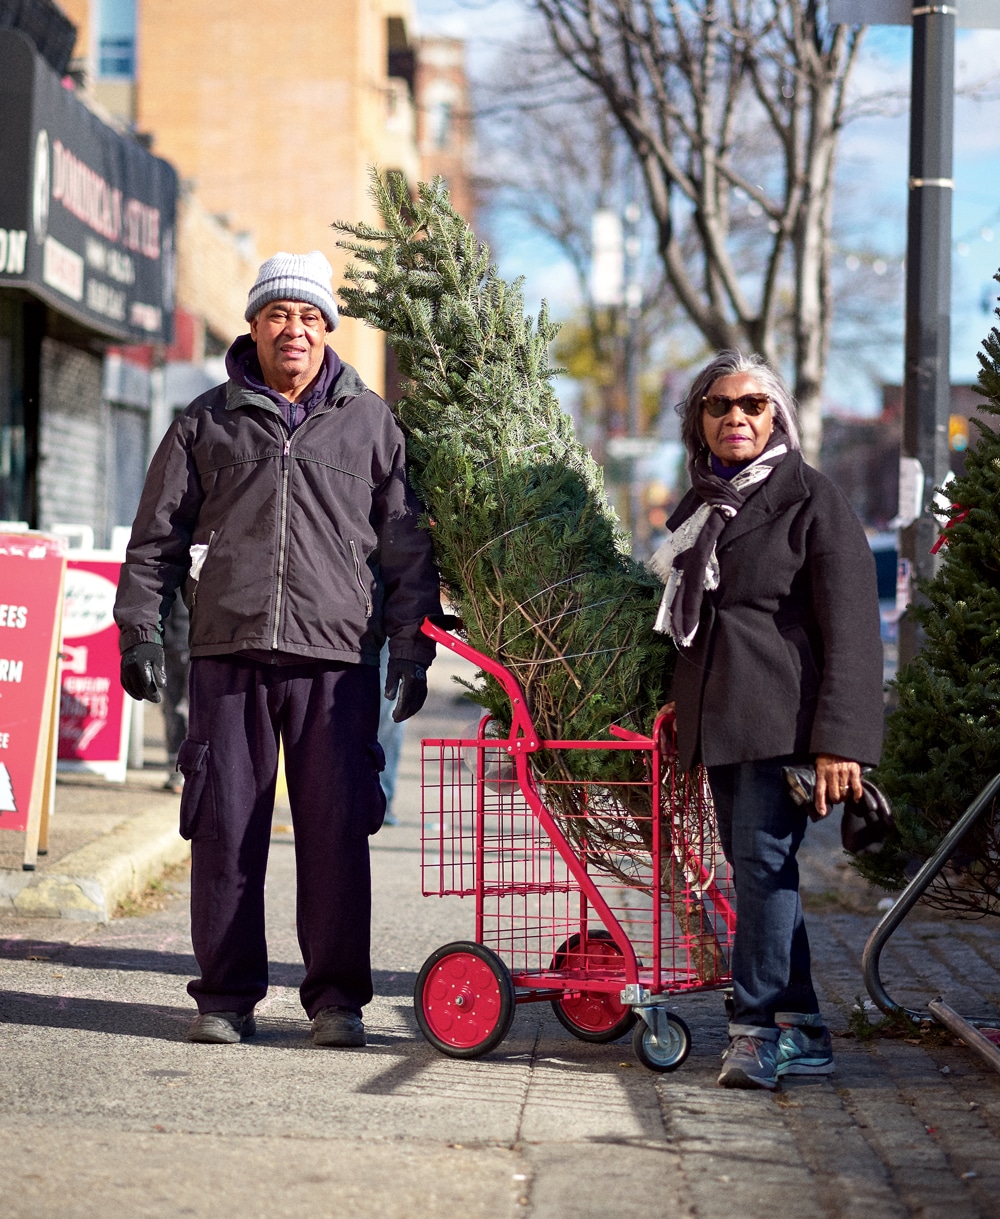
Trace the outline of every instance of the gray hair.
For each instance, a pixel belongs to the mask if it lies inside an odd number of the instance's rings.
[[[772,402],[775,427],[786,435],[790,450],[801,449],[794,399],[781,377],[764,358],[756,354],[745,354],[735,349],[721,352],[698,373],[684,401],[676,408],[681,418],[681,436],[687,452],[687,463],[690,468],[704,450],[707,444],[702,426],[702,400],[716,380],[734,374],[751,374]]]

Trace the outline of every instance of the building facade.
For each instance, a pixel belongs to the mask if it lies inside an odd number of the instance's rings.
[[[899,508],[899,473],[903,417],[903,389],[901,385],[885,384],[882,388],[882,412],[875,418],[830,415],[825,418],[821,459],[821,467],[840,487],[863,523],[870,531],[879,532],[894,528]],[[995,421],[982,411],[982,396],[974,386],[952,384],[950,394],[949,437],[949,467],[956,476],[964,474],[967,449],[976,443],[980,433],[973,421],[977,419],[995,431]]]
[[[473,219],[471,122],[461,43],[415,37],[412,0],[344,0],[318,6],[296,21],[261,0],[142,0],[0,0],[0,34],[28,48],[51,97],[89,131],[98,144],[75,144],[46,119],[50,145],[70,152],[49,165],[47,183],[69,166],[95,214],[81,221],[63,201],[46,195],[49,227],[40,244],[31,236],[33,199],[40,198],[35,152],[34,103],[16,101],[10,73],[0,74],[0,108],[5,119],[17,111],[31,127],[6,122],[0,149],[0,516],[44,528],[65,522],[90,527],[99,546],[132,519],[149,457],[173,414],[210,385],[224,379],[223,352],[245,329],[245,297],[261,260],[278,250],[323,250],[340,279],[349,256],[338,248],[334,220],[376,220],[368,189],[370,167],[402,171],[411,183],[443,173],[459,211]],[[344,318],[334,340],[337,349],[375,390],[392,395],[396,377],[383,335]],[[134,248],[109,240],[96,198],[102,192],[136,203],[128,215]],[[72,218],[79,228],[70,238],[56,229]],[[143,196],[136,174],[156,180]],[[154,236],[141,229],[157,214]],[[161,260],[147,256],[158,241]]]
[[[374,220],[369,190],[369,167],[400,170],[414,183],[420,172],[416,125],[413,9],[410,0],[346,0],[312,6],[291,18],[283,8],[255,0],[143,0],[64,0],[67,13],[80,29],[76,60],[98,99],[141,132],[153,151],[175,165],[185,188],[229,231],[252,242],[262,259],[277,251],[323,250],[340,278],[348,256],[337,247],[333,221]],[[337,331],[336,349],[374,389],[384,389],[385,348],[382,336],[346,319]],[[178,297],[186,304],[183,284]]]
[[[177,178],[171,166],[81,102],[64,73],[67,54],[55,54],[48,32],[66,29],[65,19],[49,3],[24,3],[0,32],[0,359],[0,519],[48,528],[57,523],[86,524],[103,543],[133,495],[134,472],[118,460],[135,442],[136,419],[106,394],[104,353],[114,344],[166,345],[173,339]]]
[[[421,179],[426,181],[438,175],[444,178],[450,193],[452,205],[475,228],[477,201],[472,167],[475,154],[473,109],[465,63],[465,45],[463,41],[445,37],[423,37],[418,40],[415,72],[417,105],[417,130]]]

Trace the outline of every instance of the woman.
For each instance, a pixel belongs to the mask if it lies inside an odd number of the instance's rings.
[[[798,889],[797,852],[805,832],[808,814],[791,799],[783,767],[812,761],[816,770],[815,807],[822,817],[849,792],[861,799],[861,766],[878,763],[882,728],[882,660],[874,560],[860,524],[837,487],[801,459],[793,400],[777,374],[761,358],[729,350],[716,357],[698,376],[680,410],[692,486],[667,523],[668,535],[651,562],[666,585],[656,625],[679,646],[673,688],[681,764],[706,766],[724,851],[733,871],[738,911],[733,957],[733,1006],[720,1086],[774,1089],[785,1074],[828,1074],[834,1071],[830,1036],[819,1013]]]

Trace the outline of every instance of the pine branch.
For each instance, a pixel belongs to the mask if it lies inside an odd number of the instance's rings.
[[[393,407],[406,437],[411,480],[423,503],[446,593],[462,617],[469,642],[518,674],[538,730],[544,739],[605,739],[609,724],[620,723],[648,733],[668,690],[674,655],[671,644],[651,630],[661,590],[658,581],[629,556],[627,539],[605,498],[602,471],[578,442],[553,390],[548,348],[557,331],[543,306],[536,320],[524,315],[520,281],[504,282],[466,222],[454,210],[441,180],[420,184],[412,200],[400,175],[373,175],[371,190],[382,225],[337,223],[352,257],[342,295],[345,313],[385,332],[405,381],[403,397]],[[628,751],[572,752],[576,777],[635,778],[642,761]],[[492,678],[485,678],[476,695],[506,728],[511,721],[507,699]],[[541,767],[564,765],[544,758]]]

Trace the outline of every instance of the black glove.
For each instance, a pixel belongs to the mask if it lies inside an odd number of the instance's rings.
[[[863,797],[862,801],[855,801],[852,795],[844,804],[842,827],[842,847],[848,852],[855,855],[877,853],[894,827],[894,818],[886,797],[872,782],[862,778]]]
[[[395,699],[398,689],[399,695],[392,713],[392,719],[396,722],[401,722],[409,718],[420,710],[426,698],[428,686],[426,668],[414,661],[389,658],[388,663],[385,690],[385,698]]]
[[[137,700],[146,700],[158,704],[161,700],[160,692],[166,685],[164,650],[160,643],[144,642],[134,645],[121,655],[120,674],[121,685],[130,696]]]

